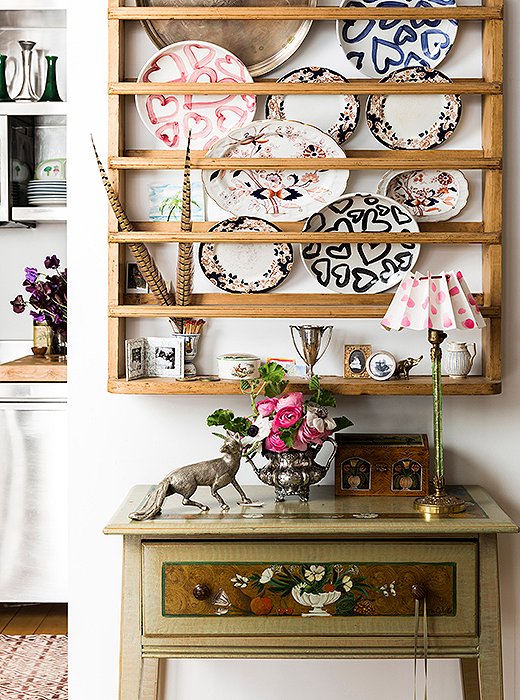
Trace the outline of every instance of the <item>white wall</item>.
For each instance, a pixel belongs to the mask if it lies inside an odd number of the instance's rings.
[[[71,107],[69,145],[69,196],[71,215],[69,241],[70,294],[71,516],[71,700],[116,699],[118,666],[121,541],[101,535],[102,527],[133,484],[158,481],[172,466],[211,455],[216,444],[205,427],[205,416],[222,403],[239,411],[245,406],[243,398],[111,396],[106,391],[106,204],[89,145],[89,132],[93,132],[104,158],[106,151],[106,0],[94,0],[80,6],[72,2],[69,12],[69,96]],[[520,382],[515,349],[520,341],[520,330],[515,303],[520,294],[518,273],[520,220],[514,205],[517,195],[519,145],[516,136],[518,89],[515,75],[518,65],[518,44],[513,29],[520,26],[520,10],[512,0],[508,9],[509,59],[506,231],[506,269],[504,353],[504,392],[500,397],[445,398],[445,432],[446,460],[451,481],[484,485],[511,516],[520,522],[520,477],[516,461]],[[389,700],[411,696],[411,662],[325,661],[192,661],[167,662],[164,699],[191,700],[205,696],[230,700],[295,697],[305,700],[329,694],[354,700],[384,696]],[[354,420],[358,431],[428,430],[431,420],[430,398],[342,398],[339,406]],[[520,557],[517,538],[508,535],[500,540],[506,699],[520,699],[519,624]],[[288,354],[287,321],[211,322],[203,341],[202,364],[210,370],[217,351],[235,349]],[[426,350],[424,340],[412,338],[412,346],[383,334],[374,323],[349,321],[336,325],[335,346],[329,351],[319,370],[340,372],[340,348],[343,342],[372,342],[406,354]],[[333,29],[314,29],[299,53],[286,69],[312,61],[348,72],[333,40],[319,43],[319,32]],[[462,27],[460,42],[442,68],[450,75],[479,75],[478,58],[468,67],[467,58],[479,41],[474,29]],[[432,663],[434,697],[460,698],[460,685],[454,662]],[[470,251],[462,262],[474,286],[481,282]],[[130,333],[166,332],[166,327],[155,321],[132,328]],[[473,131],[465,129],[453,147],[469,147]],[[447,263],[446,250],[434,254],[439,265]],[[243,467],[242,483],[254,482],[254,476]],[[472,103],[466,125],[474,122],[475,108]],[[364,136],[356,134],[356,147],[362,147]],[[161,265],[174,264],[164,256]],[[301,285],[303,278],[298,276],[293,285]]]

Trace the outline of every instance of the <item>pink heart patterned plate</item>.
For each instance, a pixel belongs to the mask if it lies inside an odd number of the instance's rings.
[[[184,149],[190,130],[192,148],[206,150],[233,129],[248,124],[253,120],[256,109],[256,97],[252,95],[136,95],[136,107],[142,121],[148,130],[170,149]],[[183,41],[164,47],[149,59],[140,71],[138,82],[185,83],[252,83],[253,79],[242,61],[225,49],[212,43],[197,41]]]

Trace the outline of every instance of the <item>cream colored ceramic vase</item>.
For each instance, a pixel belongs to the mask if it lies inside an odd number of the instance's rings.
[[[445,370],[450,377],[456,379],[466,378],[472,367],[476,352],[476,347],[475,343],[455,342],[449,342],[446,350],[444,354],[444,366]],[[472,346],[472,352],[469,351]]]

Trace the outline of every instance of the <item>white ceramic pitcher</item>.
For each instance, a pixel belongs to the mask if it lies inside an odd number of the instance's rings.
[[[444,366],[445,370],[451,378],[458,379],[466,378],[472,367],[476,352],[476,343],[454,342],[448,342],[447,349],[444,354]],[[472,354],[469,350],[472,345]]]

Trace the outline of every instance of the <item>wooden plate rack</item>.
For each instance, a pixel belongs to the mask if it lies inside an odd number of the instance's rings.
[[[243,7],[162,7],[150,8],[124,7],[124,0],[109,0],[109,175],[124,204],[125,172],[145,169],[182,170],[185,152],[125,149],[125,99],[127,95],[146,94],[389,94],[445,94],[444,84],[382,84],[372,79],[351,79],[348,83],[312,84],[281,84],[271,80],[257,80],[253,83],[229,85],[139,83],[124,77],[124,23],[147,19],[263,20],[304,19],[327,21],[342,19],[451,19],[482,22],[482,79],[453,79],[453,94],[482,96],[481,150],[396,151],[388,150],[346,150],[346,159],[320,159],[322,168],[359,170],[368,169],[456,168],[482,170],[482,222],[449,222],[421,225],[421,233],[320,233],[320,242],[405,242],[410,239],[421,244],[480,244],[482,248],[482,294],[476,296],[488,323],[482,334],[482,375],[462,380],[442,379],[445,395],[485,395],[501,393],[502,204],[503,0],[484,0],[483,6],[431,8]],[[207,233],[214,222],[194,223],[192,234],[181,234],[178,222],[134,222],[134,233],[119,232],[115,216],[109,215],[109,391],[116,393],[139,394],[240,394],[238,382],[185,382],[162,379],[125,380],[125,323],[127,318],[171,317],[172,307],[158,306],[152,299],[125,295],[125,244],[133,242],[155,243],[202,242],[206,241],[277,242],[280,233]],[[289,294],[243,295],[194,293],[192,306],[175,308],[176,317],[231,318],[381,318],[393,295]],[[407,381],[379,382],[363,379],[324,378],[325,385],[338,394],[420,395],[431,393],[431,378],[417,376]],[[193,169],[265,167],[265,159],[208,159],[203,151],[192,152]],[[302,232],[303,222],[283,223],[284,240],[299,243],[316,241],[316,234]],[[272,168],[307,168],[305,160],[270,160]]]

